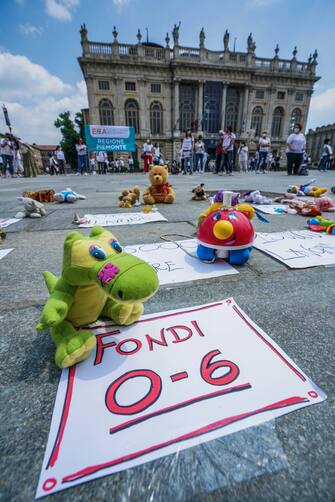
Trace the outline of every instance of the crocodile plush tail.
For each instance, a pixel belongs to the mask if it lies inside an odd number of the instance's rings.
[[[47,271],[43,273],[43,275],[44,279],[49,292],[50,293],[52,293],[58,280],[58,278],[52,273]]]

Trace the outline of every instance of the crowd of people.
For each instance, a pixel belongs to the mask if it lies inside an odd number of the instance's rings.
[[[0,141],[0,161],[1,173],[4,177],[8,176],[15,177],[22,176],[24,171],[22,159],[22,149],[17,141],[11,135],[7,133]]]

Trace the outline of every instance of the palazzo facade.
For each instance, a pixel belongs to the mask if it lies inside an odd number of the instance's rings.
[[[287,136],[292,129],[294,122],[300,122],[305,129],[314,84],[320,77],[316,76],[317,50],[305,63],[297,60],[297,49],[293,48],[292,59],[280,59],[278,44],[275,49],[273,58],[263,58],[256,56],[256,46],[251,33],[247,40],[245,52],[231,51],[228,30],[224,34],[222,50],[213,51],[206,48],[204,29],[199,34],[199,46],[195,48],[182,46],[179,42],[179,26],[174,26],[171,46],[169,34],[165,35],[165,46],[142,41],[142,34],[138,31],[136,44],[119,43],[118,34],[114,26],[112,43],[93,42],[89,40],[86,26],[82,25],[80,30],[82,54],[78,59],[87,87],[89,110],[85,115],[87,122],[93,124],[134,126],[139,154],[147,138],[159,143],[164,160],[177,158],[183,131],[190,129],[195,135],[202,134],[207,149],[212,152],[218,140],[218,131],[226,126],[231,126],[237,137],[237,141],[248,140],[251,149],[255,148],[262,130],[267,130],[271,137],[273,149],[284,149]]]

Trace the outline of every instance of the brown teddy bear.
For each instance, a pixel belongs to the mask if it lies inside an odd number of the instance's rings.
[[[193,197],[192,195],[192,200],[198,201],[207,200],[207,196],[204,190],[204,183],[201,183],[201,184],[192,189]]]
[[[143,194],[143,200],[145,204],[165,203],[170,204],[175,201],[175,193],[172,187],[168,182],[168,166],[151,165],[149,169],[149,178],[152,185],[146,189]]]
[[[139,187],[136,186],[132,189],[128,190],[124,190],[123,189],[122,194],[119,198],[119,207],[122,208],[130,208],[136,203],[140,204],[139,203],[140,195],[140,191]]]

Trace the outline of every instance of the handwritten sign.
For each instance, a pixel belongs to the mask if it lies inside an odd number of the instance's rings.
[[[1,219],[0,217],[0,227],[5,228],[20,221],[22,220],[18,218],[5,218]]]
[[[238,271],[226,262],[221,260],[211,264],[204,263],[198,259],[195,253],[197,246],[197,241],[193,239],[174,242],[161,242],[150,244],[145,244],[125,247],[125,251],[129,253],[137,256],[149,263],[156,269],[159,279],[160,285],[165,285],[223,276],[225,275],[238,274]]]
[[[279,209],[281,210],[285,210],[287,209],[287,205],[277,204],[279,205],[261,205],[253,204],[253,206],[256,210],[266,214],[276,215],[280,214],[284,214],[275,210]]]
[[[12,251],[14,250],[14,248],[10,248],[8,249],[0,249],[0,261],[3,258]]]
[[[86,215],[83,217],[88,220],[87,223],[80,224],[79,227],[87,228],[92,227],[96,225],[107,226],[132,225],[137,224],[141,224],[160,221],[169,221],[158,211],[156,212],[144,213],[140,212],[134,213],[123,213]]]
[[[91,328],[97,339],[96,350],[83,362],[62,372],[54,409],[49,437],[37,491],[38,498],[103,476],[135,466],[204,442],[274,418],[294,410],[323,401],[326,397],[280,348],[236,304],[232,298],[215,303],[144,316],[132,326],[122,327],[111,324]]]
[[[314,232],[306,230],[298,230],[294,231],[289,231],[269,233],[258,233],[254,242],[254,247],[281,261],[290,268],[305,268],[323,265],[330,265],[335,264],[335,237],[327,234]]]

